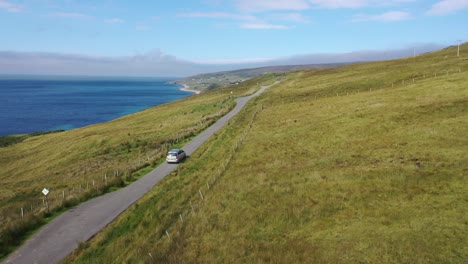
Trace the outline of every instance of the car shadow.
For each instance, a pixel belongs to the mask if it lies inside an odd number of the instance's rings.
[[[179,164],[184,163],[191,158],[191,157],[187,155],[186,157],[185,155],[185,158],[179,162]]]

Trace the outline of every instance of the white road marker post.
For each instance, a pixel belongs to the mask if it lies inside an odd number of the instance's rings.
[[[45,187],[42,191],[42,193],[45,195],[45,199],[47,207],[47,212],[50,213],[49,203],[47,197],[50,191],[46,188]]]

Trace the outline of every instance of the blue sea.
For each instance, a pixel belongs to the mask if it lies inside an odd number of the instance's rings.
[[[57,130],[67,130],[107,121],[157,105],[176,100],[191,95],[191,93],[180,91],[180,86],[167,83],[175,79],[167,78],[119,78],[89,77],[85,78],[71,77],[54,77],[0,76],[0,136]]]

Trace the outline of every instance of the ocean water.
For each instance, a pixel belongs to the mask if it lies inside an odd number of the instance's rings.
[[[17,77],[8,77],[2,76],[0,80],[0,136],[15,134],[21,134],[44,131],[59,130],[67,130],[107,121],[157,105],[183,98],[192,94],[179,90],[180,86],[167,83],[175,79],[165,78],[87,78]]]

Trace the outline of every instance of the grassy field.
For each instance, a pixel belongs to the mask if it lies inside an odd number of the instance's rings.
[[[357,64],[333,69],[290,72],[285,75],[281,83],[254,100],[222,130],[206,143],[184,164],[89,242],[84,243],[63,263],[372,263],[466,263],[468,259],[468,137],[468,44],[461,47],[461,57],[456,57],[456,49],[452,48],[412,58],[391,61]]]
[[[147,172],[163,160],[168,149],[175,146],[179,146],[204,129],[230,110],[234,105],[234,97],[253,93],[265,81],[269,82],[272,77],[266,77],[252,83],[248,82],[234,90],[224,89],[193,96],[174,102],[155,107],[105,123],[64,132],[46,133],[39,133],[28,135],[15,135],[2,138],[0,150],[0,235],[0,259],[12,250],[31,230],[45,223],[52,213],[74,205],[82,201],[123,186]],[[51,191],[46,202],[41,192],[44,187]],[[47,213],[47,203],[51,212]]]

